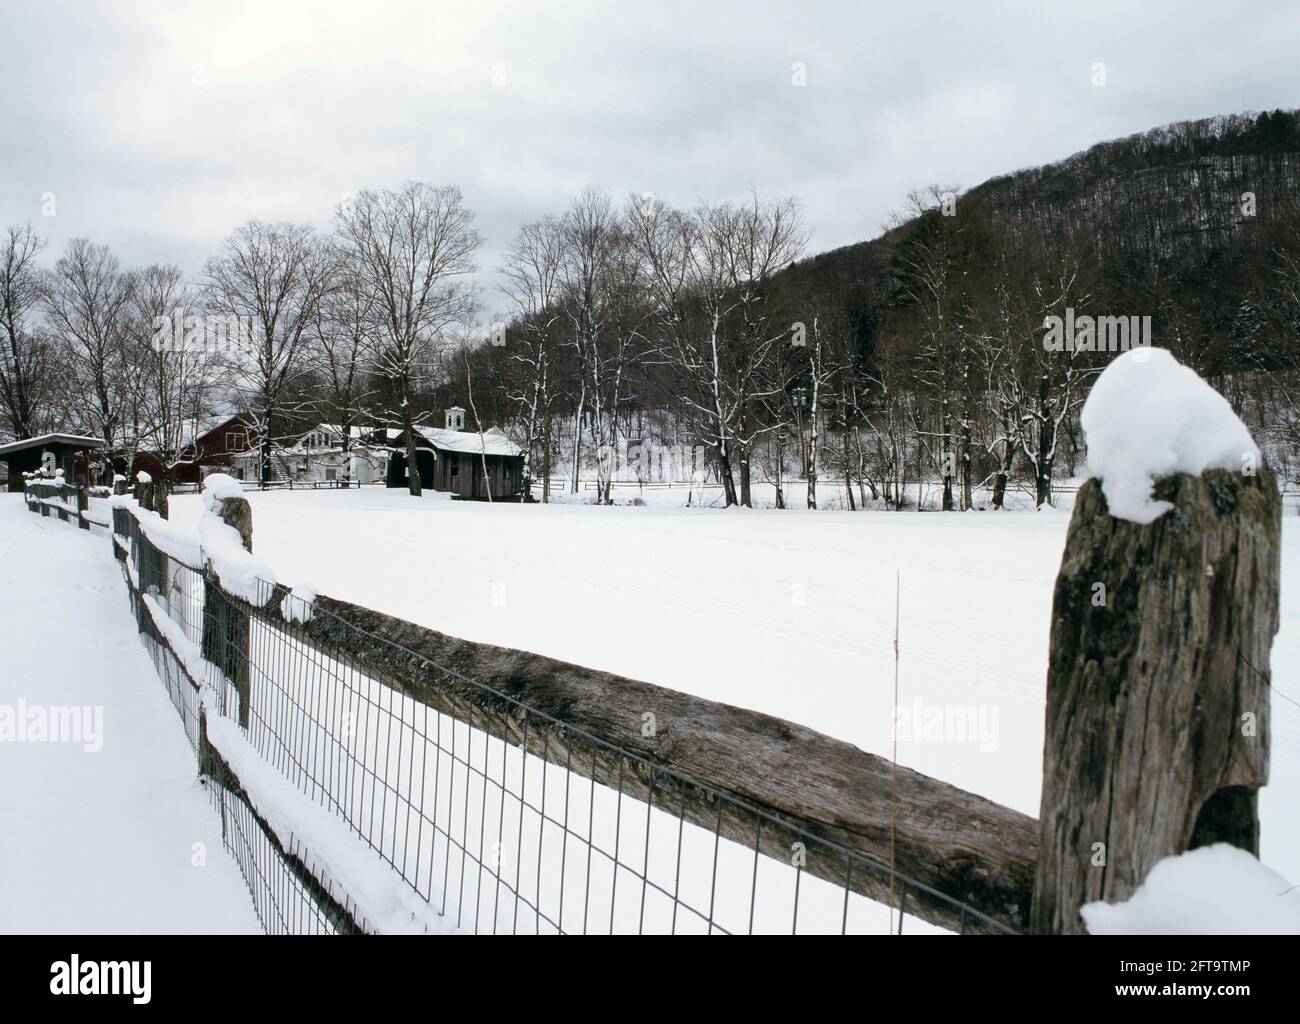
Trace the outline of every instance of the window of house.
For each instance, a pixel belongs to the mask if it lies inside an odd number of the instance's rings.
[[[459,462],[458,457],[454,455],[450,455],[448,458],[449,476],[454,479],[458,476]]]

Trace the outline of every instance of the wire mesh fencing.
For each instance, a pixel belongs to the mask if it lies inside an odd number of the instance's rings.
[[[224,589],[209,567],[173,557],[152,540],[131,507],[112,507],[114,550],[124,567],[143,641],[203,768],[205,712],[236,722],[259,758],[308,799],[346,823],[351,836],[455,929],[466,933],[557,934],[834,934],[953,931],[1012,932],[1005,924],[884,864],[802,829],[769,808],[753,805],[597,737],[300,600],[283,587],[260,580],[251,602]],[[270,826],[236,774],[208,767],[206,775],[227,847],[240,867],[267,932],[312,934],[373,930],[353,896],[312,870],[313,852]],[[389,659],[417,659],[424,683],[417,691],[386,674],[370,652],[386,645]]]
[[[242,793],[210,780],[208,786],[212,804],[220,815],[224,845],[235,861],[250,892],[256,914],[265,932],[269,934],[307,935],[336,934],[354,929],[339,926],[323,909],[327,902],[291,868],[284,851]]]
[[[416,697],[377,677],[355,653],[388,642],[335,617],[327,633],[343,642],[321,641],[293,623],[293,594],[262,581],[254,604],[219,590],[208,598],[229,607],[215,616],[247,621],[246,651],[228,659],[223,706],[243,723],[256,750],[301,791],[342,818],[369,847],[457,929],[494,933],[809,933],[879,932],[933,927],[907,914],[908,899],[947,902],[959,929],[1007,930],[997,922],[887,867],[800,830],[769,811],[733,799],[434,663],[421,665],[432,685]],[[863,894],[892,889],[893,909]]]

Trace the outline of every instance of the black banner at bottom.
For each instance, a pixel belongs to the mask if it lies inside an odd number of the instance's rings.
[[[1220,1013],[1252,1004],[1279,1005],[1294,993],[1300,948],[1295,936],[1274,937],[991,938],[905,937],[754,940],[745,945],[627,938],[510,939],[510,950],[468,938],[272,938],[209,936],[0,936],[0,979],[9,1009],[95,1012],[109,1003],[129,1012],[187,1009],[373,1010],[392,1000],[414,1010],[426,1000],[431,1011],[459,994],[491,1006],[529,992],[535,1001],[550,992],[569,1006],[576,991],[606,991],[622,982],[641,992],[629,1012],[669,983],[673,973],[686,988],[675,994],[659,993],[681,1013],[696,1000],[706,1009],[708,987],[725,986],[728,1016],[747,989],[770,1011],[774,994],[800,1001],[861,1000],[864,1008],[891,1002],[939,1013],[1018,1006],[1028,997],[1038,1009],[1177,1003],[1180,1011],[1199,1004]]]

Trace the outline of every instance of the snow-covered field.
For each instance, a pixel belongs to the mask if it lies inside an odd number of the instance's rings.
[[[721,510],[707,508],[489,505],[369,488],[346,491],[252,493],[256,555],[290,585],[302,584],[469,638],[522,647],[794,719],[881,754],[889,754],[896,588],[901,595],[900,760],[1035,815],[1039,794],[1044,678],[1051,594],[1069,511],[947,514]],[[455,723],[336,665],[326,673],[269,673],[254,667],[254,708],[278,721],[296,703],[326,710],[312,728],[290,729],[292,754],[259,725],[249,736],[272,778],[339,772],[330,752],[358,758],[364,774],[342,778],[336,809],[447,918],[438,927],[546,931],[529,904],[570,930],[694,930],[690,908],[713,906],[719,928],[788,931],[794,871],[724,842],[715,868],[712,836],[661,813],[620,814],[615,793],[594,786],[587,820],[573,818],[564,773]],[[0,504],[5,636],[19,669],[0,683],[0,705],[25,700],[104,708],[105,751],[92,755],[71,744],[0,744],[2,777],[38,777],[39,784],[1,794],[0,928],[255,930],[248,901],[194,777],[193,755],[136,634],[107,537],[29,514],[16,496]],[[1300,608],[1286,585],[1300,570],[1300,517],[1291,515],[1284,529],[1283,627],[1274,650],[1273,783],[1262,793],[1263,861],[1285,879],[1300,878],[1300,830],[1293,811],[1300,774],[1300,711],[1293,702],[1300,652]],[[376,922],[409,924],[391,894],[407,892],[374,855],[344,836],[314,850],[384,880]],[[411,744],[394,767],[373,757],[396,731],[453,739],[450,753],[431,747],[434,773],[416,785]],[[843,893],[805,877],[799,907],[799,931],[839,930]],[[546,824],[457,767],[480,764],[551,815]],[[850,930],[883,931],[890,926],[887,909],[855,897],[846,909]],[[554,824],[563,820],[603,850],[619,850],[619,881],[601,855],[589,864]],[[200,499],[175,496],[170,532],[197,537]],[[683,910],[637,881],[640,871],[680,889]],[[298,681],[311,692],[267,689],[272,674]],[[32,642],[67,617],[57,648]],[[207,868],[188,866],[194,842],[207,845]],[[758,919],[746,922],[752,884],[762,891]],[[376,805],[366,773],[387,782]],[[301,815],[288,814],[282,825],[299,838]],[[282,787],[257,785],[257,800],[271,800]],[[346,710],[371,707],[356,731]],[[477,863],[494,847],[502,858],[496,867]],[[948,723],[934,733],[927,715],[937,711]],[[36,833],[22,822],[53,821]],[[934,930],[909,920],[908,931]]]
[[[119,568],[112,559],[107,537],[25,511],[21,495],[0,495],[0,647],[5,653],[0,678],[0,724],[0,933],[255,933],[261,931],[239,871],[223,849],[219,822],[197,778],[194,755],[151,662],[139,641]]]
[[[877,753],[889,753],[896,583],[901,591],[900,761],[1033,815],[1038,814],[1045,672],[1052,587],[1068,523],[1068,512],[862,513],[621,507],[488,505],[368,488],[346,491],[252,493],[255,550],[287,584],[311,583],[322,591],[467,638],[519,647],[792,719]],[[1274,687],[1272,784],[1261,795],[1262,861],[1292,880],[1300,878],[1300,823],[1295,812],[1300,783],[1300,632],[1300,517],[1288,516],[1284,526],[1282,627],[1273,652]],[[173,522],[182,526],[198,523],[199,498],[173,497]],[[921,726],[936,708],[951,725],[937,734]]]

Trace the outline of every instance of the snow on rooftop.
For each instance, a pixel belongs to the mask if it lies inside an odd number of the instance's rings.
[[[60,432],[43,434],[32,438],[11,441],[0,445],[0,455],[26,450],[48,444],[60,444],[71,447],[98,448],[106,447],[106,441],[102,438]]]
[[[1146,525],[1172,508],[1169,502],[1151,500],[1154,481],[1179,473],[1197,475],[1214,468],[1252,471],[1261,464],[1260,452],[1247,429],[1226,400],[1191,369],[1179,363],[1167,350],[1139,347],[1117,356],[1097,379],[1080,415],[1086,437],[1089,471],[1101,481],[1111,516]]]
[[[1251,853],[1221,842],[1160,860],[1151,870],[1141,887],[1124,903],[1095,902],[1084,905],[1080,910],[1090,934],[1292,934],[1300,932],[1300,889],[1258,861]]]
[[[437,448],[460,453],[512,456],[522,455],[522,448],[516,444],[498,428],[490,428],[481,434],[471,431],[458,431],[432,427],[418,426],[415,431]]]

